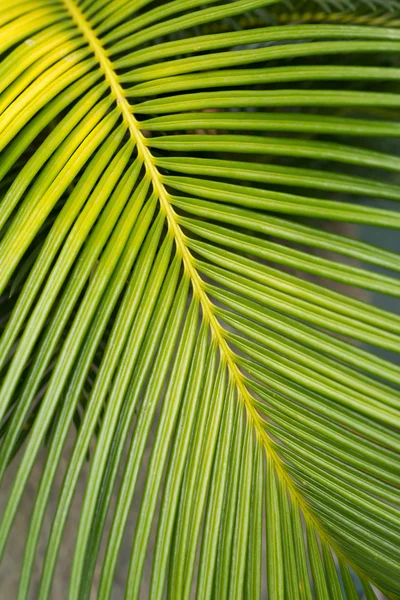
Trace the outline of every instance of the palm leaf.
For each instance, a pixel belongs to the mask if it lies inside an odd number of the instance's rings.
[[[400,598],[399,385],[400,317],[367,301],[373,291],[399,300],[400,255],[359,239],[345,223],[399,230],[400,162],[394,142],[399,136],[400,5],[375,1],[279,2],[275,0],[137,0],[17,0],[0,14],[0,150],[0,287],[2,311],[0,349],[0,477],[13,460],[17,466],[0,526],[0,549],[3,553],[39,451],[46,445],[46,459],[34,501],[21,570],[18,599],[29,598],[35,557],[63,451],[74,421],[78,430],[56,503],[36,598],[49,598],[69,512],[88,452],[90,462],[69,580],[69,599],[89,598],[97,569],[96,598],[110,598],[133,501],[138,504],[126,581],[126,597],[217,598],[356,599],[356,581],[372,599],[378,587],[389,599]],[[144,591],[144,565],[153,565]]]

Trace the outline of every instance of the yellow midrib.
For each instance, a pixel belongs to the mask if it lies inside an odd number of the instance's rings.
[[[253,399],[246,386],[244,377],[237,365],[232,351],[226,340],[224,330],[215,316],[212,304],[204,289],[204,284],[195,266],[193,258],[185,242],[185,236],[181,229],[169,198],[144,137],[137,121],[132,113],[130,105],[106,52],[78,6],[76,6],[74,0],[63,0],[78,27],[85,37],[98,61],[121,113],[144,164],[159,199],[161,207],[166,216],[169,229],[174,238],[179,256],[181,256],[185,271],[190,278],[193,288],[193,292],[197,297],[201,305],[205,317],[220,349],[221,357],[226,363],[231,377],[245,406],[249,422],[253,425],[258,438],[263,444],[265,450],[273,462],[278,476],[289,492],[292,498],[300,507],[304,515],[331,547],[340,556],[357,571],[361,571],[342,551],[336,543],[325,530],[320,521],[314,515],[310,507],[299,491],[286,469],[282,460],[276,451],[271,440],[265,430],[260,416],[255,408]]]
[[[249,414],[260,435],[265,438],[265,443],[270,446],[270,441],[262,425],[261,420],[254,406],[251,396],[244,383],[244,379],[234,359],[233,354],[225,338],[225,334],[214,313],[211,302],[205,292],[203,283],[194,264],[194,260],[185,242],[185,237],[178,223],[176,214],[172,207],[168,193],[161,181],[161,177],[155,165],[137,121],[131,111],[130,106],[111,63],[99,41],[80,10],[75,4],[73,0],[63,0],[87,40],[98,60],[133,140],[137,147],[138,153],[142,158],[147,172],[151,179],[155,190],[159,198],[161,206],[167,218],[169,229],[175,240],[178,252],[182,259],[185,270],[191,280],[194,293],[198,298],[203,310],[204,315],[207,320],[219,346],[222,356],[229,368],[230,373],[244,401]]]

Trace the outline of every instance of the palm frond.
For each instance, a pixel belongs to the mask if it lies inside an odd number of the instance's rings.
[[[399,231],[400,159],[394,142],[400,137],[399,2],[321,0],[309,3],[268,0],[137,0],[17,0],[0,14],[0,228],[0,304],[4,313],[0,326],[0,478],[12,460],[18,464],[0,526],[0,553],[4,552],[35,462],[46,442],[45,461],[33,503],[20,577],[18,599],[30,598],[35,559],[63,451],[74,422],[77,430],[53,516],[36,598],[49,599],[71,504],[90,450],[90,470],[80,511],[68,593],[71,600],[89,598],[97,570],[96,598],[110,599],[126,528],[134,505],[138,506],[125,585],[127,598],[242,598],[355,600],[357,580],[369,600],[378,588],[390,599],[400,598],[400,438],[399,387],[400,315],[369,303],[369,293],[385,294],[398,303],[400,255],[346,233],[345,223]],[[313,11],[321,11],[332,23],[318,23]],[[292,15],[305,9],[312,16],[295,20]]]

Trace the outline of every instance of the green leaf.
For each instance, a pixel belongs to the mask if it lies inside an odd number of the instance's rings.
[[[8,554],[0,595],[8,598],[7,575],[19,581],[18,600],[52,598],[60,568],[71,600],[114,597],[116,581],[122,584],[126,598],[244,598],[357,600],[354,573],[369,600],[381,593],[389,600],[399,599],[400,377],[399,250],[395,231],[400,228],[398,179],[400,11],[397,1],[283,0],[18,0],[2,8],[0,18],[0,474],[5,500],[0,526],[0,554],[10,553],[10,542],[25,546],[18,575]],[[26,535],[11,528],[25,509],[31,514]],[[65,548],[65,531],[76,521],[73,548]],[[38,549],[45,554],[39,578],[36,571]],[[9,485],[5,474],[12,461],[14,470]],[[64,455],[75,425],[72,450]],[[83,499],[77,509],[73,499],[78,491]],[[62,558],[71,555],[71,570]]]

